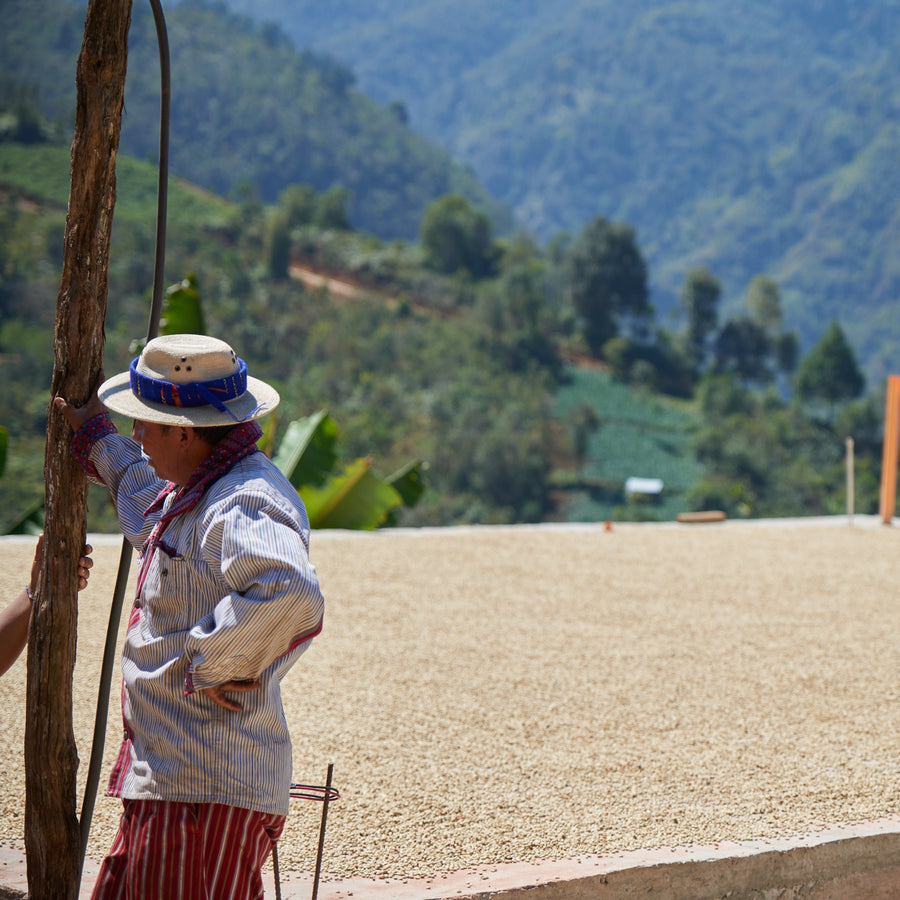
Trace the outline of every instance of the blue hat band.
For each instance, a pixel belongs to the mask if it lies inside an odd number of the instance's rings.
[[[225,403],[243,395],[247,389],[247,366],[241,358],[237,359],[238,369],[233,375],[208,381],[178,384],[142,374],[137,371],[138,357],[130,365],[130,385],[133,393],[143,400],[173,407],[190,408],[205,406],[210,406],[235,418]]]

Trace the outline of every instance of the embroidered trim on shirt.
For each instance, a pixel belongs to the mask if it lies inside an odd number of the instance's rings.
[[[95,443],[107,435],[118,433],[108,413],[104,412],[93,417],[86,422],[77,430],[70,443],[70,450],[74,459],[89,477],[101,480],[98,472],[94,464],[90,459],[90,455]]]

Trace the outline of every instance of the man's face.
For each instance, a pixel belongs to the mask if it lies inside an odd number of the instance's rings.
[[[134,420],[132,437],[140,445],[152,468],[161,479],[180,483],[182,459],[180,451],[183,435],[183,428],[139,420]]]

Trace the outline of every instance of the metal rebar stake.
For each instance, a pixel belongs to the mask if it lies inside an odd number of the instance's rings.
[[[272,848],[272,854],[275,889],[276,900],[282,900],[280,882],[280,875],[277,850],[277,841]]]
[[[331,792],[333,769],[333,763],[329,763],[327,773],[323,802],[320,828],[315,870],[311,900],[317,900],[319,880],[320,876],[328,809]]]
[[[319,801],[323,803],[318,842],[311,900],[317,900],[327,818],[329,801],[339,799],[341,793],[332,787],[332,780],[334,764],[329,762],[325,787],[305,784],[291,784],[290,789],[291,798]],[[276,900],[282,900],[280,881],[280,873],[276,841],[273,846],[272,853]]]

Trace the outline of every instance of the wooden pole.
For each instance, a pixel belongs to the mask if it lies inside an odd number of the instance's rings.
[[[80,878],[80,835],[76,813],[76,776],[78,757],[73,734],[72,688],[75,654],[77,614],[77,562],[85,543],[87,486],[85,476],[69,456],[70,427],[50,402],[45,460],[45,550],[29,635],[27,664],[25,842],[30,900],[78,900]],[[71,158],[71,184],[65,232],[62,276],[57,302],[51,399],[59,394],[78,406],[87,402],[102,367],[110,237],[116,193],[115,166],[119,140],[127,58],[127,40],[131,17],[132,0],[90,0],[86,14],[84,39],[76,68],[76,116]]]
[[[854,440],[852,436],[846,437],[846,504],[848,519],[848,524],[852,525],[855,507],[854,465],[855,456],[854,447]]]
[[[880,502],[880,513],[883,524],[891,524],[896,504],[898,453],[898,437],[900,437],[900,375],[889,375],[887,381],[886,404],[885,412]]]

